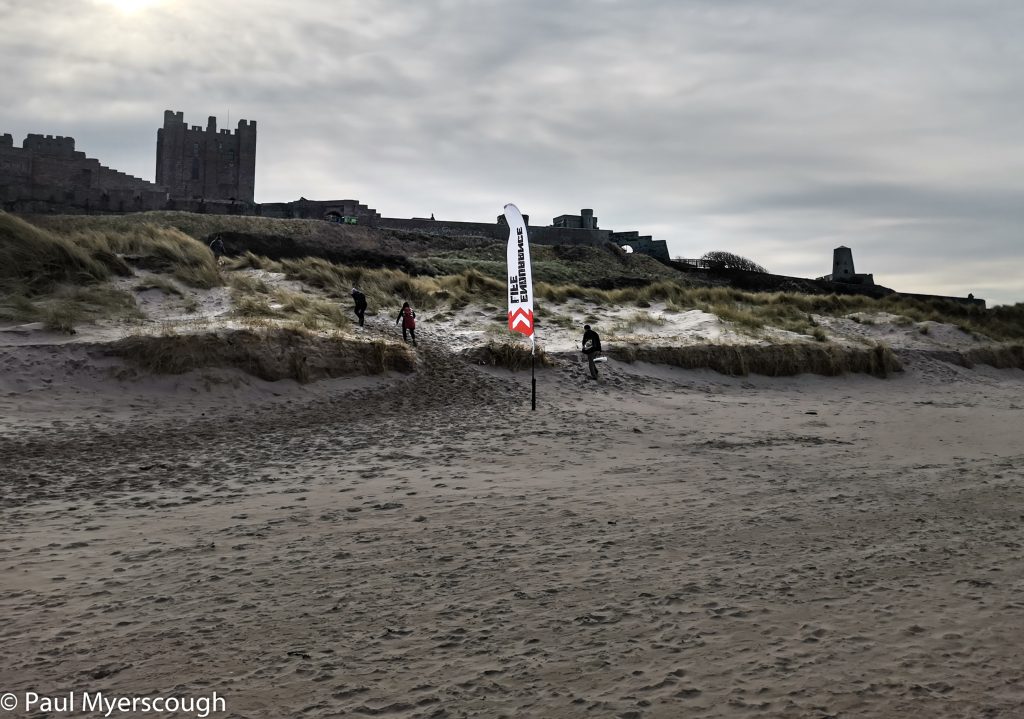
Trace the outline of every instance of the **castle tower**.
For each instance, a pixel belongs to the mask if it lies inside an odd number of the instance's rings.
[[[256,121],[239,120],[237,131],[218,130],[216,118],[211,116],[205,129],[200,126],[187,127],[182,113],[166,110],[163,124],[157,135],[156,183],[166,187],[172,198],[219,200],[233,200],[252,203],[254,199],[256,136]]]
[[[843,246],[834,249],[833,259],[832,280],[837,281],[852,280],[855,276],[855,272],[851,249]]]

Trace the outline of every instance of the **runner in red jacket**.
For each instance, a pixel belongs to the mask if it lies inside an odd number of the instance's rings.
[[[415,313],[408,302],[404,302],[401,310],[396,320],[396,325],[401,321],[403,333],[403,338],[407,343],[411,337],[413,346],[416,346],[415,329]]]

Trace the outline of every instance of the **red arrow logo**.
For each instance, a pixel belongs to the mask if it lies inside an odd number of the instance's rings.
[[[522,308],[518,308],[508,313],[509,330],[519,332],[530,337],[533,333],[533,326],[534,322],[532,310],[527,310]]]

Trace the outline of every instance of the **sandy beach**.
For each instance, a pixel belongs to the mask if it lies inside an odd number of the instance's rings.
[[[37,372],[3,388],[0,434],[0,572],[0,690],[58,695],[74,690],[124,695],[220,695],[229,717],[1016,717],[1024,713],[1024,569],[1020,541],[1024,510],[1024,371],[967,369],[921,358],[896,377],[728,378],[709,372],[610,362],[596,384],[576,364],[540,372],[538,411],[529,410],[529,374],[472,367],[433,347],[425,330],[414,375],[315,383],[265,382],[230,374],[201,390],[194,376],[165,378],[135,390],[81,370]],[[6,353],[8,379],[30,350]]]

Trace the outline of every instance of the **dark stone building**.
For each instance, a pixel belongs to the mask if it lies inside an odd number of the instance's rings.
[[[240,120],[235,131],[226,129],[218,131],[215,117],[211,116],[205,129],[200,126],[187,127],[182,113],[168,110],[164,112],[164,126],[157,131],[156,183],[167,188],[170,196],[175,198],[254,203],[256,143],[256,121]]]
[[[256,206],[255,213],[265,217],[297,219],[314,219],[338,222],[349,222],[362,225],[375,226],[381,215],[375,210],[352,199],[322,201],[306,199],[302,197],[296,201],[276,203],[262,203]]]
[[[598,230],[597,218],[593,216],[593,209],[582,209],[580,215],[561,215],[553,219],[552,226],[560,228]]]
[[[106,167],[76,150],[74,137],[29,134],[20,148],[15,146],[11,134],[0,135],[0,209],[23,212],[127,212],[163,208],[169,199],[166,189],[149,182]]]
[[[873,274],[856,273],[851,249],[843,245],[833,250],[833,266],[832,273],[818,279],[827,281],[867,285],[874,285]]]

